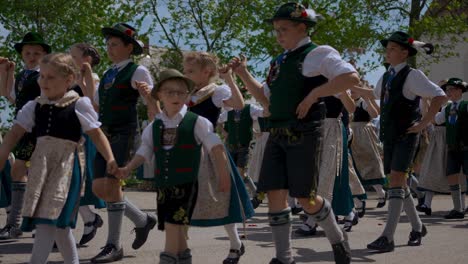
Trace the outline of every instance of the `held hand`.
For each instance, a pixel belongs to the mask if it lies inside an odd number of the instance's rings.
[[[233,80],[231,67],[228,65],[224,65],[218,70],[220,78],[224,80],[224,81],[228,81]]]
[[[247,58],[242,54],[238,57],[236,57],[232,58],[229,64],[229,65],[232,69],[234,73],[238,74],[242,71],[247,69]]]
[[[418,133],[422,131],[426,128],[427,124],[420,122],[416,122],[418,123],[413,124],[413,126],[411,126],[411,127],[407,129],[407,133],[409,134],[410,133]]]
[[[317,98],[311,94],[310,94],[305,98],[303,100],[298,106],[296,110],[296,113],[299,119],[303,119],[307,114],[309,111],[311,106],[316,102],[317,102]]]
[[[117,174],[118,166],[115,160],[111,160],[107,162],[107,173],[113,175]]]
[[[231,187],[230,175],[229,174],[227,175],[221,176],[218,183],[218,191],[221,192],[225,193],[229,192],[229,191]]]
[[[10,61],[9,62],[9,66],[8,71],[14,73],[16,64],[14,63],[16,62]]]
[[[151,90],[149,86],[146,82],[143,82],[135,81],[136,86],[138,90],[143,97],[147,97],[151,94]]]
[[[130,173],[129,169],[125,166],[126,167],[118,168],[118,169],[116,174],[114,175],[118,178],[121,179],[126,179],[128,178]]]

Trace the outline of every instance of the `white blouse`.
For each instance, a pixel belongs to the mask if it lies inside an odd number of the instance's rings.
[[[100,127],[102,123],[98,121],[98,115],[95,111],[93,107],[89,98],[85,97],[80,97],[77,101],[75,105],[75,113],[76,113],[83,130],[86,132]],[[28,132],[31,132],[33,127],[35,126],[35,109],[37,104],[36,100],[31,100],[19,111],[16,119],[13,124],[17,124],[23,128]],[[50,101],[51,105],[55,103],[54,101]]]

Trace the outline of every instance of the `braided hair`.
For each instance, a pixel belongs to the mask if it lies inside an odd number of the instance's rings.
[[[72,46],[72,48],[76,48],[82,51],[82,56],[84,57],[89,56],[92,58],[91,65],[93,67],[99,64],[101,60],[98,51],[94,47],[87,43],[77,43]]]

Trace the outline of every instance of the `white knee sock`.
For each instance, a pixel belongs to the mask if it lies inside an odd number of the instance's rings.
[[[380,199],[384,199],[385,197],[385,191],[383,189],[382,185],[378,184],[374,185],[372,185],[372,186],[375,190],[379,198]]]
[[[74,237],[70,228],[69,227],[64,229],[58,228],[56,229],[55,238],[56,243],[59,250],[62,255],[65,264],[79,264],[79,259],[78,255],[75,241]]]
[[[54,226],[50,225],[42,224],[36,225],[36,231],[34,243],[32,252],[29,264],[45,264],[52,249],[54,241],[56,229]]]
[[[424,204],[429,208],[431,208],[432,201],[434,193],[435,192],[430,191],[426,191],[425,199]]]
[[[236,225],[235,223],[231,224],[223,225],[228,235],[230,242],[230,249],[240,249],[242,243],[239,236]],[[233,256],[228,256],[231,257],[235,257],[238,255],[233,254]],[[228,254],[231,255],[231,254],[232,253]]]
[[[89,205],[79,206],[79,213],[83,220],[84,224],[88,223],[92,222],[91,223],[95,221],[96,215],[91,209],[91,206]],[[85,234],[89,234],[93,229],[93,226],[86,226],[85,224],[83,233]]]

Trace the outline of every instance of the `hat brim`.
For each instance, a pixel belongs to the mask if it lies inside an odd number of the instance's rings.
[[[393,42],[398,43],[400,45],[409,49],[409,56],[411,57],[417,54],[418,53],[417,49],[412,46],[408,45],[407,43],[401,42],[397,40],[389,39],[382,39],[384,40],[380,40],[380,44],[381,43],[383,47],[386,47],[390,41]]]
[[[289,20],[291,21],[303,23],[310,27],[312,27],[316,25],[316,22],[310,20],[306,20],[298,18],[281,18],[280,17],[276,18],[264,19],[264,22],[269,24],[273,24],[274,21],[283,20]]]
[[[447,90],[447,86],[452,86],[459,87],[462,91],[462,93],[465,93],[468,89],[468,87],[466,87],[463,85],[458,85],[446,83],[447,84],[442,85],[441,88],[441,89],[445,91]]]
[[[179,79],[183,80],[187,85],[189,92],[193,91],[195,84],[191,79],[185,77],[179,76],[173,76],[175,77],[171,77],[157,83],[153,88],[151,92],[151,96],[156,99],[158,99],[157,94],[157,93],[164,82],[169,81],[167,80]]]
[[[106,37],[110,36],[114,36],[119,37],[125,39],[129,41],[133,44],[133,49],[132,54],[135,55],[139,55],[143,53],[143,47],[140,42],[139,42],[135,39],[113,28],[107,28],[107,27],[101,29],[102,34]]]
[[[20,43],[16,43],[14,46],[15,49],[20,55],[25,44],[26,45],[40,45],[44,49],[47,54],[51,53],[51,48],[48,44],[41,42],[22,42]]]

